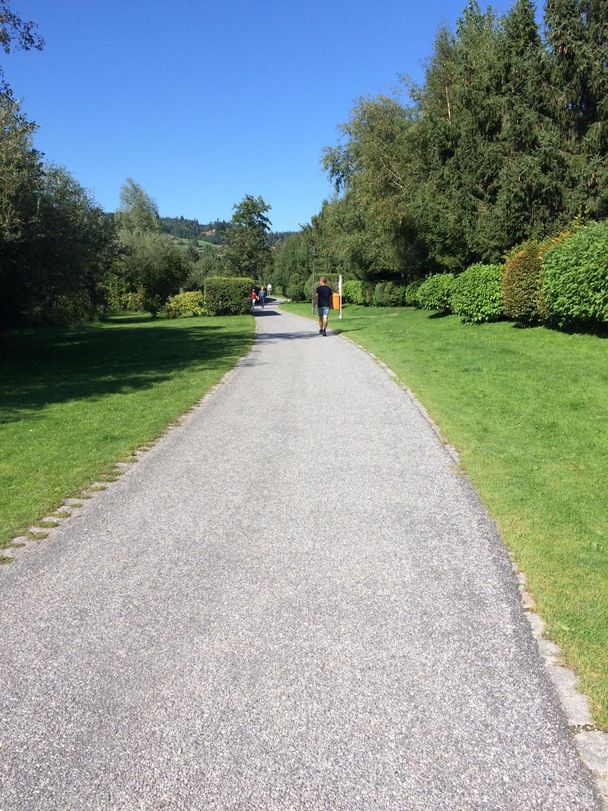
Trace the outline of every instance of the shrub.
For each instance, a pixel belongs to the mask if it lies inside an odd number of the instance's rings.
[[[454,275],[450,273],[441,273],[429,276],[419,285],[416,296],[419,306],[423,309],[437,311],[443,313],[447,313],[451,311],[451,296],[455,281]]]
[[[296,274],[294,274],[289,277],[289,281],[285,293],[286,296],[293,301],[305,301],[304,284],[301,277]]]
[[[145,288],[141,287],[134,291],[116,289],[112,289],[108,296],[108,308],[110,312],[135,311],[142,311],[144,308]]]
[[[544,256],[542,272],[542,288],[549,318],[562,325],[591,324],[608,324],[608,221],[604,221],[582,226],[567,238],[552,246]]]
[[[244,277],[208,277],[204,284],[204,305],[209,315],[233,315],[249,313],[251,305],[250,293],[254,283],[252,279]]]
[[[168,299],[165,308],[168,318],[178,318],[192,316],[201,316],[206,314],[206,310],[204,306],[204,297],[202,293],[197,291],[186,291],[178,294]]]
[[[422,283],[422,279],[418,279],[411,282],[406,286],[405,291],[405,306],[409,306],[414,307],[418,306],[418,291]]]
[[[376,306],[385,306],[384,290],[386,286],[386,282],[380,282],[375,285],[372,302]]]
[[[388,282],[385,287],[384,294],[385,306],[400,307],[405,306],[406,285],[404,285],[393,282]]]
[[[543,251],[543,244],[537,240],[531,240],[511,250],[507,257],[502,276],[501,285],[504,312],[506,316],[522,323],[534,323],[540,319],[539,306],[539,300],[541,292],[541,275]]]
[[[351,280],[343,282],[343,298],[344,302],[360,305],[365,305],[369,303],[368,298],[369,285],[360,280]]]
[[[493,264],[474,264],[461,274],[455,281],[451,299],[451,308],[454,313],[461,316],[466,323],[478,323],[499,320],[503,314],[501,288],[502,266]]]
[[[89,320],[95,316],[95,309],[92,304],[90,296],[86,290],[78,290],[57,295],[50,301],[43,303],[34,313],[34,320],[38,319],[55,325],[70,325]]]
[[[532,323],[547,320],[548,314],[543,290],[542,279],[543,258],[546,252],[567,239],[574,232],[570,229],[544,241],[530,240],[514,248],[507,256],[503,271],[501,288],[505,315],[522,323]]]

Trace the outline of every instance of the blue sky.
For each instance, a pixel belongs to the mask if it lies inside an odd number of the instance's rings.
[[[35,143],[49,161],[66,166],[107,211],[117,208],[121,184],[131,176],[157,201],[161,215],[194,217],[203,222],[232,216],[232,206],[246,194],[261,195],[272,207],[270,214],[274,230],[295,230],[317,212],[331,190],[320,166],[322,148],[338,141],[337,125],[347,120],[354,102],[359,96],[390,91],[403,73],[420,80],[439,24],[453,25],[466,0],[395,0],[336,2],[273,0],[255,3],[238,0],[211,3],[186,0],[11,0],[11,8],[24,18],[35,20],[47,43],[43,52],[16,53],[0,57],[8,80],[28,116],[40,124]],[[491,5],[500,14],[508,10],[512,1],[499,0]]]

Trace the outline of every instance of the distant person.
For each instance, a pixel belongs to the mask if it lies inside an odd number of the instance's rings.
[[[266,292],[264,286],[262,286],[259,291],[259,301],[262,308],[263,310],[264,308],[266,297]]]
[[[267,291],[268,297],[270,297],[272,292],[272,285],[270,282],[267,287]]]
[[[255,288],[252,288],[251,295],[250,293],[252,307],[255,307],[257,301],[259,300]]]
[[[319,285],[316,289],[314,299],[318,309],[319,325],[319,334],[326,337],[326,332],[329,313],[331,307],[332,295],[332,289],[328,286],[326,277],[321,277],[319,281]]]

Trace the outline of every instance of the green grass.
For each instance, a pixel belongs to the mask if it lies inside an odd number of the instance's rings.
[[[548,633],[562,648],[566,661],[579,673],[582,689],[590,696],[598,725],[608,728],[608,340],[589,335],[567,334],[542,328],[518,329],[511,322],[467,327],[454,316],[440,318],[412,309],[367,308],[348,306],[341,323],[333,312],[329,324],[374,353],[413,391],[439,425],[444,437],[459,450],[463,467],[492,514],[520,569],[527,575],[529,587],[548,626]],[[310,317],[310,305],[288,304],[285,308]]]
[[[35,330],[9,335],[2,346],[0,385],[0,549],[17,534],[55,510],[62,501],[98,479],[109,477],[116,461],[130,455],[134,449],[159,436],[166,426],[201,398],[248,349],[253,339],[254,321],[250,316],[223,318],[196,318],[156,321],[141,316],[117,317],[107,324],[83,329],[61,330]]]

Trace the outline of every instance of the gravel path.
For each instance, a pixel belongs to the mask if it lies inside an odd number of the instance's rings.
[[[258,340],[252,352],[180,427],[170,432],[133,468],[51,536],[0,572],[0,809],[233,809],[422,810],[426,811],[596,809],[601,805],[570,741],[564,720],[522,612],[515,576],[499,538],[468,485],[415,405],[371,358],[338,336],[319,337],[313,323],[269,308],[258,314]]]

